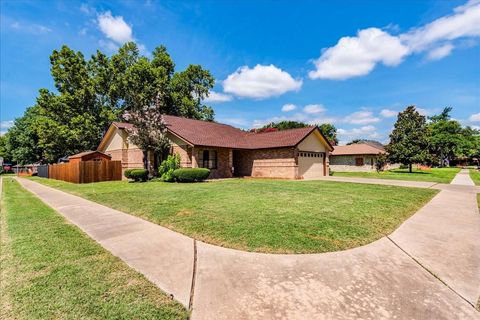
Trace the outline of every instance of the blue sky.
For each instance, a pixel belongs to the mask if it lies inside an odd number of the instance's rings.
[[[54,90],[49,70],[49,54],[64,44],[89,56],[98,48],[109,55],[126,40],[136,41],[146,55],[160,44],[166,45],[180,71],[190,64],[200,64],[211,71],[216,79],[216,85],[208,102],[216,111],[216,120],[244,128],[256,127],[273,120],[291,119],[312,123],[333,122],[339,130],[341,143],[356,138],[369,138],[386,142],[397,112],[414,103],[427,115],[438,112],[445,106],[453,106],[453,116],[464,124],[480,127],[480,1],[403,1],[281,1],[202,1],[198,2],[160,1],[14,1],[2,0],[1,5],[1,113],[1,131],[5,131],[13,119],[22,115],[26,107],[33,105],[39,88],[45,87]]]

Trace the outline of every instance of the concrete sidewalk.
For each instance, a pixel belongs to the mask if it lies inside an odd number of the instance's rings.
[[[455,177],[452,181],[451,184],[456,185],[473,186],[475,185],[473,181],[470,177],[469,170],[467,169],[462,169]]]
[[[86,232],[103,246],[122,259],[186,306],[192,293],[192,319],[199,319],[456,319],[480,319],[480,314],[474,307],[480,294],[480,216],[476,206],[475,187],[451,186],[441,192],[428,204],[392,234],[366,246],[339,252],[303,255],[279,255],[245,252],[214,246],[193,240],[157,225],[26,179],[17,179],[21,184]]]

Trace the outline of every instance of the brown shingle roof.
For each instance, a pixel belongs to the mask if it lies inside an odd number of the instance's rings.
[[[240,149],[260,149],[286,147],[291,147],[295,146],[302,141],[305,137],[316,129],[316,127],[310,127],[261,133],[253,133],[244,131],[229,125],[214,122],[210,122],[185,118],[167,115],[163,115],[164,119],[167,125],[168,131],[189,143],[193,145],[204,146]],[[119,128],[130,130],[134,128],[132,124],[115,122],[113,124]]]
[[[374,147],[368,144],[354,144],[350,145],[340,146],[335,146],[334,149],[330,154],[334,156],[339,155],[361,155],[365,154],[372,155],[384,154],[385,152],[384,150]]]

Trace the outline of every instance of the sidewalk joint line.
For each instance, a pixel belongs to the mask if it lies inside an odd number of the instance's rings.
[[[401,247],[392,239],[391,239],[389,235],[385,237],[389,240],[398,248],[405,254],[409,257],[417,264],[423,269],[433,276],[435,278],[440,281],[440,282],[463,300],[469,304],[471,306],[477,311],[479,311],[478,310],[475,305],[465,298],[454,289],[450,286],[438,276],[430,270],[427,268],[415,258]]]
[[[197,262],[197,242],[194,238],[193,240],[193,251],[194,255],[193,260],[193,265],[192,280],[190,294],[189,303],[188,307],[189,311],[192,311],[193,307],[193,303],[195,284],[196,280]]]

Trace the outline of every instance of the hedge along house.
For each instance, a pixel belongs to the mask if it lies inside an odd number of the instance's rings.
[[[330,155],[330,168],[332,171],[345,172],[367,172],[376,171],[376,165],[378,157],[387,153],[383,148],[373,146],[365,143],[362,144],[354,144],[343,146],[335,146],[333,151]],[[388,170],[394,166],[387,164]]]
[[[167,136],[171,142],[170,153],[180,155],[181,167],[203,167],[211,170],[210,178],[228,178],[236,176],[243,176],[294,179],[310,179],[328,175],[329,153],[334,149],[317,127],[311,127],[263,133],[257,133],[247,132],[225,124],[190,119],[173,116],[163,115],[167,128]],[[98,150],[111,156],[113,160],[121,160],[123,169],[143,167],[143,151],[128,140],[129,131],[134,130],[132,124],[115,122],[110,127],[99,145]],[[153,153],[148,153],[151,158]]]

